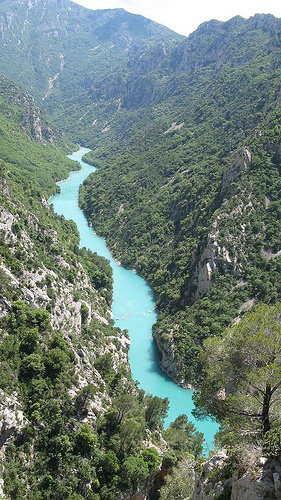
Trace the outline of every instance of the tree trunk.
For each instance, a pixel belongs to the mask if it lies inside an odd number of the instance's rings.
[[[269,410],[271,397],[272,395],[271,386],[267,384],[263,400],[262,418],[263,434],[270,430]]]

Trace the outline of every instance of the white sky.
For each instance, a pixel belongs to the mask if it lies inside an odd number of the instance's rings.
[[[256,13],[271,13],[277,17],[281,17],[281,0],[72,0],[77,3],[91,9],[123,8],[130,12],[142,15],[166,26],[175,31],[184,35],[187,35],[193,31],[203,22],[213,19],[217,19],[221,21],[225,21],[236,15],[240,15],[246,19]]]

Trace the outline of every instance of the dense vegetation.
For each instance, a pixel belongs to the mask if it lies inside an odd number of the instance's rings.
[[[230,499],[234,493],[234,482],[248,474],[248,487],[247,494],[256,487],[256,491],[251,491],[255,498],[255,493],[262,498],[276,498],[276,491],[270,477],[280,468],[281,450],[281,422],[280,418],[281,364],[281,302],[272,306],[261,304],[252,312],[244,316],[240,322],[227,329],[221,338],[209,338],[204,343],[201,360],[204,375],[201,387],[194,396],[197,408],[194,413],[200,418],[207,414],[212,415],[220,421],[222,425],[217,437],[217,444],[227,452],[223,463],[203,472],[205,485],[209,482],[208,488],[215,488],[216,482],[221,485],[220,498]],[[266,465],[260,476],[261,459]]]
[[[86,160],[100,166],[99,171],[86,182],[81,194],[81,204],[98,232],[106,237],[111,250],[126,266],[136,268],[153,286],[157,299],[159,317],[154,334],[163,368],[176,380],[195,383],[200,375],[199,354],[203,340],[209,336],[221,334],[250,299],[274,302],[281,292],[277,277],[280,267],[280,241],[275,224],[279,217],[280,159],[278,155],[280,108],[280,21],[269,15],[257,15],[247,20],[238,16],[225,23],[214,21],[204,23],[187,40],[139,16],[133,16],[121,10],[91,12],[65,1],[54,9],[51,1],[44,6],[39,2],[28,9],[26,1],[20,5],[1,3],[2,12],[9,11],[11,18],[9,26],[3,16],[3,54],[0,60],[0,67],[33,91],[58,124],[74,139],[94,149]],[[249,167],[243,174],[232,168],[233,157],[244,146],[253,155]],[[22,34],[17,32],[17,19],[31,21]],[[175,342],[174,356],[164,355]],[[33,47],[36,38],[35,54],[29,52],[30,43]],[[49,61],[47,67],[40,64],[42,58]],[[11,56],[15,62],[13,68],[7,61]],[[42,28],[46,36],[39,36]]]
[[[221,338],[213,338],[205,341],[202,361],[204,368],[204,377],[199,394],[195,395],[198,414],[211,414],[224,423],[224,427],[229,427],[234,432],[245,434],[249,433],[253,440],[255,434],[263,437],[270,431],[280,425],[280,392],[281,388],[280,361],[281,350],[280,319],[281,303],[274,306],[259,305],[254,312],[250,313],[239,323],[226,330]]]
[[[81,194],[81,204],[98,232],[105,236],[115,255],[128,267],[135,267],[152,284],[156,294],[159,314],[154,333],[162,357],[163,348],[167,351],[171,342],[176,343],[175,358],[161,364],[177,380],[195,382],[200,374],[198,355],[203,339],[221,334],[250,299],[274,302],[280,295],[280,212],[280,153],[280,68],[276,58],[280,47],[277,37],[279,21],[271,17],[256,16],[248,21],[237,18],[225,24],[223,35],[220,23],[207,23],[173,51],[171,58],[175,72],[167,77],[167,84],[151,107],[141,100],[137,109],[121,109],[108,134],[87,157],[90,162],[97,162],[100,169],[85,182]],[[245,145],[252,158],[246,170],[241,169],[242,155],[234,156]],[[145,83],[139,78],[139,87],[145,96]],[[156,70],[145,77],[157,76]],[[234,54],[241,54],[239,61]],[[208,278],[208,264],[211,270]]]
[[[49,313],[43,309],[31,309],[22,301],[13,302],[11,314],[6,315],[1,325],[7,336],[1,341],[1,353],[2,367],[7,369],[1,375],[1,386],[7,391],[17,389],[25,417],[25,424],[16,438],[7,446],[4,477],[5,491],[9,498],[52,499],[114,499],[120,490],[133,491],[149,485],[149,475],[158,471],[161,460],[157,449],[161,443],[159,432],[167,410],[168,402],[136,390],[125,367],[120,366],[117,372],[100,357],[94,365],[102,374],[112,399],[110,408],[103,415],[98,411],[94,420],[87,419],[89,403],[104,387],[97,389],[94,376],[93,383],[76,390],[75,397],[70,397],[70,390],[78,386],[74,353],[59,332],[51,331]],[[173,466],[186,453],[194,451],[198,454],[202,453],[202,437],[196,433],[192,424],[187,427],[186,417],[181,425],[175,423],[166,432],[165,437],[173,453]],[[96,331],[93,324],[86,332],[94,338]],[[148,437],[155,446],[146,447],[142,442]],[[129,378],[124,387],[124,376]]]
[[[29,252],[22,248],[17,248],[16,253],[8,250],[5,240],[1,241],[1,254],[3,261],[17,276],[21,276],[21,266],[26,266],[30,269],[35,269],[43,263],[49,268],[65,277],[65,271],[60,266],[58,255],[66,255],[72,262],[72,266],[68,269],[69,280],[73,280],[77,269],[77,264],[79,257],[88,271],[93,286],[102,291],[107,285],[109,294],[107,298],[109,305],[111,300],[112,278],[109,264],[103,259],[84,249],[78,250],[79,237],[77,230],[73,223],[57,217],[50,210],[46,210],[46,199],[58,189],[54,182],[68,176],[69,171],[73,168],[73,162],[66,157],[63,151],[72,145],[64,141],[61,137],[55,135],[45,117],[41,117],[31,97],[1,75],[0,118],[1,144],[0,161],[2,189],[1,198],[2,206],[6,206],[14,217],[12,232],[20,237],[21,232],[28,229],[29,236],[36,246],[36,255],[32,256],[31,262]],[[46,141],[41,136],[38,137],[32,126],[34,122],[40,130],[48,129],[50,136]],[[31,215],[29,210],[33,210],[36,215]],[[54,146],[63,146],[62,150]]]

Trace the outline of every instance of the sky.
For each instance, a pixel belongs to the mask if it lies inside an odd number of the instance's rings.
[[[240,15],[245,18],[248,18],[256,13],[271,13],[277,17],[281,17],[281,0],[187,0],[72,0],[77,3],[91,9],[123,8],[128,11],[136,14],[140,14],[159,23],[164,25],[181,34],[186,35],[192,32],[203,22],[214,19],[225,21],[236,15]]]

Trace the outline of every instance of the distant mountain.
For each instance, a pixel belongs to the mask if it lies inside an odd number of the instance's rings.
[[[65,130],[70,131],[75,140],[90,140],[93,129],[92,123],[106,110],[104,102],[105,100],[110,113],[118,109],[123,98],[131,68],[129,62],[134,52],[143,51],[144,47],[163,53],[166,47],[183,38],[166,28],[141,16],[131,14],[121,9],[91,11],[67,0],[27,0],[15,1],[5,0],[0,3],[0,30],[1,42],[0,71],[32,93],[35,97],[59,124],[63,124]],[[89,130],[85,132],[85,122]],[[101,99],[103,104],[99,110]]]

